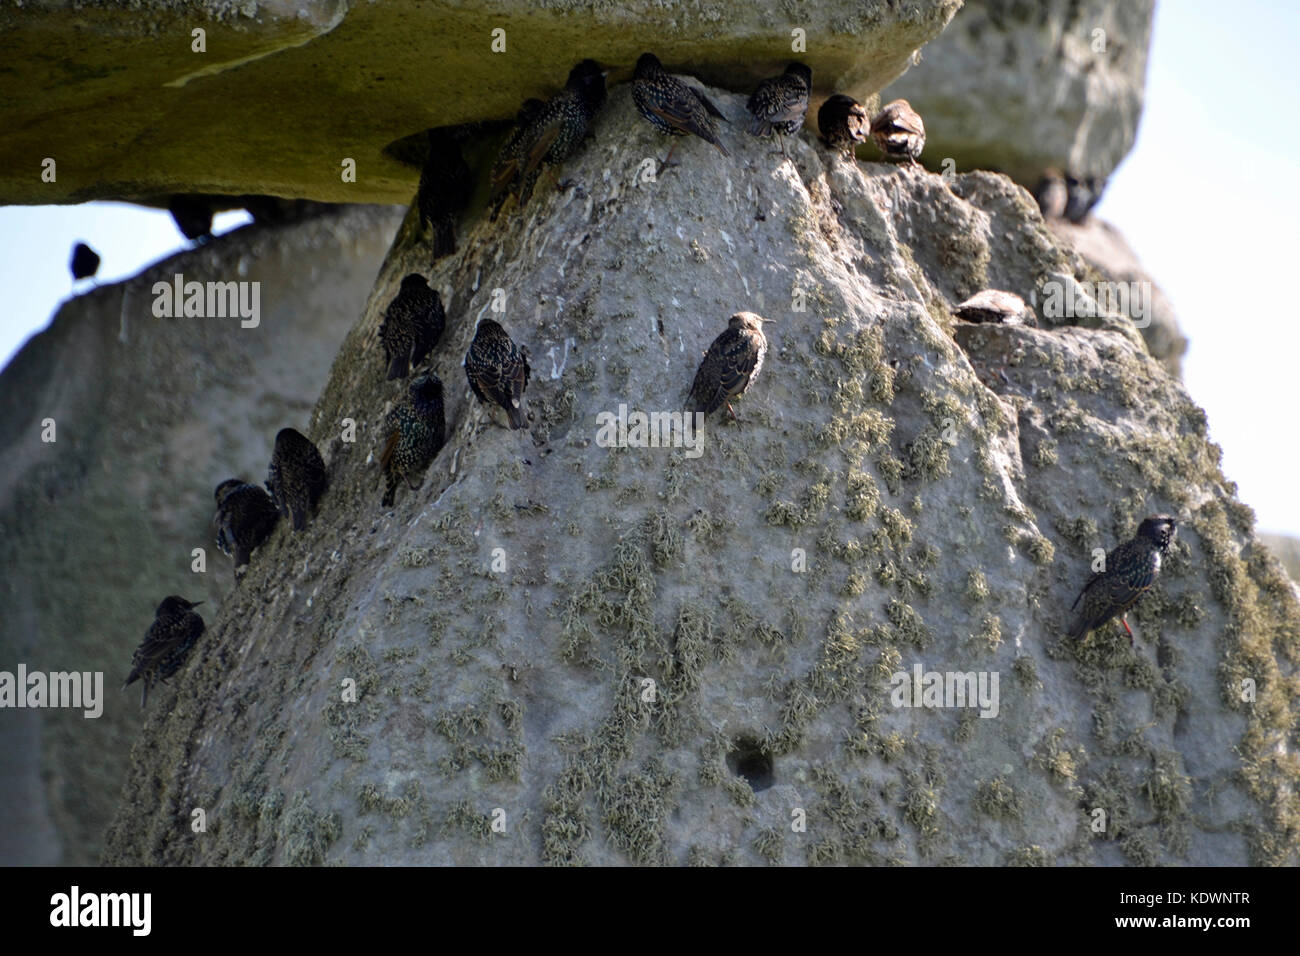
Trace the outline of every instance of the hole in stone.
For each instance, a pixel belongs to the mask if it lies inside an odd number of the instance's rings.
[[[761,743],[753,737],[742,737],[735,740],[727,756],[727,766],[733,774],[744,778],[750,785],[753,791],[757,792],[770,788],[774,783],[774,769],[771,755],[763,750]]]

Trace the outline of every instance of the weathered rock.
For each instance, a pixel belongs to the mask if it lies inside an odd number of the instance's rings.
[[[936,170],[948,156],[959,169],[998,169],[1031,189],[1045,168],[1055,167],[1088,177],[1106,178],[1132,147],[1143,104],[1146,64],[1155,0],[969,0],[937,40],[926,46],[920,62],[885,90],[882,98],[906,97],[924,118],[929,136],[923,162]],[[1104,39],[1104,53],[1095,48],[1098,38]]]
[[[430,127],[512,117],[524,98],[555,93],[575,62],[587,55],[615,68],[611,81],[627,78],[638,55],[651,43],[670,68],[696,66],[705,78],[741,91],[790,58],[793,27],[806,31],[807,61],[824,84],[871,93],[905,70],[915,50],[938,34],[959,7],[961,0],[908,0],[904,2],[824,0],[783,13],[758,5],[712,2],[554,0],[541,4],[494,0],[452,4],[405,0],[352,4],[337,0],[264,0],[260,2],[145,0],[130,5],[49,0],[0,10],[0,34],[5,35],[5,65],[0,84],[0,203],[54,203],[106,198],[160,202],[169,193],[263,194],[338,202],[409,202],[420,171],[398,160],[385,147]],[[56,182],[42,180],[42,159],[56,160]],[[341,163],[356,160],[356,182],[343,182]],[[505,30],[505,52],[492,52],[495,29]],[[205,52],[194,52],[194,30],[204,30]]]
[[[390,208],[359,207],[280,227],[251,226],[165,260],[127,282],[102,286],[64,304],[48,329],[32,339],[0,375],[0,667],[11,672],[19,661],[36,671],[103,671],[104,715],[86,720],[78,710],[0,710],[0,863],[86,864],[96,860],[141,721],[138,687],[121,694],[133,649],[142,639],[160,601],[170,593],[208,602],[198,610],[209,620],[235,582],[232,560],[219,553],[211,524],[216,483],[233,475],[264,481],[276,433],[285,424],[303,428],[341,340],[358,315],[401,216]],[[238,318],[154,318],[152,284],[180,272],[187,280],[260,281],[260,325],[243,329]],[[206,574],[191,573],[193,548],[206,550]],[[55,443],[41,443],[42,419],[55,421]],[[170,709],[168,686],[150,692],[149,713],[160,699]]]
[[[1293,536],[1263,533],[1259,536],[1261,541],[1275,554],[1294,582],[1300,587],[1300,540]]]
[[[385,383],[375,331],[402,275],[429,262],[408,221],[308,423],[332,463],[331,490],[307,530],[276,536],[209,620],[209,636],[149,715],[104,853],[109,864],[677,862],[1296,863],[1296,769],[1276,755],[1296,727],[1294,690],[1284,677],[1300,649],[1300,609],[1280,566],[1256,543],[1251,512],[1232,497],[1200,411],[1122,319],[1102,328],[961,326],[951,306],[986,286],[1028,297],[1047,275],[1075,268],[1023,189],[992,173],[955,177],[841,161],[803,135],[788,143],[794,164],[730,127],[727,161],[693,138],[679,147],[680,166],[646,180],[661,143],[617,85],[590,141],[563,170],[573,188],[541,190],[522,214],[487,225],[481,203],[469,211],[458,252],[432,269],[449,321],[431,366],[446,384],[447,442],[419,489],[379,509],[378,428],[403,382]],[[738,308],[773,318],[763,375],[729,417],[709,421],[700,458],[681,448],[601,447],[599,413],[680,410],[702,350]],[[1183,517],[1179,543],[1155,588],[1129,617],[1138,641],[1107,631],[1078,644],[1060,636],[1092,559],[1157,511]],[[490,314],[532,352],[528,431],[509,431],[468,398],[459,364],[479,318]],[[998,713],[893,706],[890,676],[913,668],[998,674]],[[740,117],[745,97],[709,89],[723,111]],[[335,437],[345,417],[359,424],[355,445]],[[192,808],[207,810],[208,833],[190,831]],[[1242,679],[1256,681],[1258,701],[1242,701]]]

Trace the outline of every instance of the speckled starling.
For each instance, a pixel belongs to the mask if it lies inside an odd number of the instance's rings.
[[[423,474],[445,442],[445,424],[442,382],[433,372],[423,372],[410,383],[408,397],[391,409],[385,419],[385,443],[379,459],[386,484],[382,505],[387,508],[394,504],[397,484],[404,479],[411,489],[419,488]]]
[[[379,332],[381,342],[384,348],[388,380],[404,378],[425,359],[437,343],[445,330],[445,312],[438,292],[431,288],[423,275],[412,273],[404,277],[397,294],[387,307]]]
[[[958,305],[953,314],[959,319],[974,323],[982,323],[1016,325],[1024,324],[1028,309],[1023,299],[1013,293],[992,289],[979,292]]]
[[[676,137],[693,134],[712,144],[725,156],[730,155],[718,138],[712,117],[726,120],[722,113],[703,92],[686,84],[666,72],[657,57],[650,53],[643,53],[637,62],[632,87],[633,100],[640,114],[660,132]],[[661,164],[666,167],[676,145],[675,141]]]
[[[70,263],[70,268],[74,281],[95,276],[101,261],[100,257],[96,252],[83,242],[78,242],[74,247]]]
[[[527,143],[529,127],[545,106],[545,102],[531,97],[523,103],[516,116],[514,125],[499,149],[490,174],[490,194],[489,203],[492,207],[490,221],[496,220],[501,208],[510,196],[519,176],[523,161],[523,152]]]
[[[421,173],[417,195],[417,205],[422,227],[426,230],[432,229],[432,254],[434,260],[453,254],[456,248],[455,233],[457,214],[467,202],[473,189],[473,176],[463,158],[459,144],[446,129],[435,129],[428,132],[429,152]]]
[[[594,60],[587,59],[575,66],[568,76],[565,88],[550,99],[528,125],[521,139],[515,192],[519,207],[523,207],[530,199],[536,180],[544,168],[558,166],[574,154],[588,133],[593,119],[606,99],[605,74]]]
[[[710,414],[725,404],[732,418],[736,417],[729,400],[743,394],[756,379],[761,370],[767,349],[767,342],[761,327],[766,320],[752,312],[737,312],[730,318],[727,329],[716,338],[704,354],[691,387],[687,411]]]
[[[1067,173],[1065,180],[1067,199],[1063,217],[1075,224],[1082,223],[1100,200],[1107,185],[1107,179],[1096,177],[1082,177]]]
[[[279,513],[270,495],[260,486],[246,483],[238,479],[228,479],[217,486],[214,496],[217,502],[217,509],[213,519],[217,529],[217,543],[222,552],[234,557],[236,570],[249,563],[251,552],[263,543],[272,532],[279,518]]]
[[[284,428],[277,435],[266,484],[272,498],[281,515],[291,519],[293,530],[302,530],[317,502],[328,486],[326,467],[317,447],[304,435],[292,428]]]
[[[828,147],[852,156],[857,143],[865,142],[869,134],[870,120],[864,107],[851,97],[837,93],[829,97],[821,106],[818,113],[818,126],[823,140]]]
[[[1104,570],[1093,575],[1071,607],[1079,611],[1067,634],[1076,639],[1102,626],[1118,615],[1132,643],[1132,633],[1124,616],[1152,586],[1160,573],[1162,560],[1175,540],[1177,531],[1176,520],[1168,515],[1154,515],[1143,520],[1135,536],[1106,554]]]
[[[747,101],[747,109],[752,117],[747,131],[752,135],[765,136],[775,132],[780,142],[782,154],[785,155],[783,136],[796,134],[803,125],[812,89],[812,72],[804,63],[792,62],[781,76],[768,78],[761,81]]]
[[[1034,197],[1044,218],[1049,220],[1063,217],[1067,208],[1068,194],[1065,177],[1056,168],[1047,168],[1043,173],[1034,189]]]
[[[925,131],[923,121],[906,100],[900,99],[886,104],[871,121],[870,132],[877,145],[886,158],[892,160],[906,160],[915,166],[925,144]]]
[[[474,338],[465,356],[464,365],[469,385],[474,395],[483,403],[495,403],[507,411],[511,429],[522,429],[527,424],[522,405],[522,399],[531,373],[527,348],[516,346],[502,326],[493,320],[483,319],[479,324]]]
[[[146,705],[148,692],[154,684],[165,681],[176,673],[205,629],[204,620],[191,609],[204,602],[190,602],[178,596],[168,596],[157,608],[155,619],[150,626],[143,641],[134,653],[130,673],[123,686],[123,690],[138,679],[143,681],[141,708]]]

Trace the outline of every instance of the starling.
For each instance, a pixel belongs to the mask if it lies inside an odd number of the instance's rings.
[[[205,241],[212,238],[212,223],[214,212],[213,202],[208,196],[202,195],[176,194],[171,197],[168,204],[168,209],[178,229],[186,239],[193,241]]]
[[[812,74],[810,68],[799,62],[789,64],[782,76],[763,79],[748,99],[747,108],[752,118],[747,132],[756,136],[765,136],[775,132],[781,144],[781,152],[785,155],[783,135],[793,135],[802,127],[812,91]]]
[[[543,168],[558,166],[574,154],[589,131],[591,123],[606,98],[605,74],[594,60],[586,59],[571,70],[564,88],[546,103],[528,125],[517,147],[519,155],[516,173],[516,198],[520,208],[527,204],[537,179]]]
[[[490,319],[484,319],[479,324],[463,363],[471,391],[481,402],[498,404],[507,411],[511,429],[525,428],[527,423],[522,407],[522,398],[531,373],[527,348],[516,346],[502,326]]]
[[[141,707],[145,707],[148,692],[155,683],[164,682],[177,672],[205,628],[204,620],[191,609],[204,602],[190,602],[178,596],[168,596],[157,608],[155,619],[150,626],[143,641],[134,653],[131,671],[123,686],[123,690],[138,679],[143,679]]]
[[[1073,611],[1082,602],[1082,606],[1067,635],[1077,639],[1119,616],[1132,644],[1133,636],[1125,618],[1126,613],[1152,586],[1160,572],[1163,558],[1171,546],[1177,534],[1176,520],[1168,515],[1154,515],[1143,520],[1135,536],[1106,554],[1104,570],[1092,576],[1072,606]]]
[[[509,197],[521,167],[523,151],[529,127],[545,105],[540,99],[530,98],[523,103],[516,116],[515,123],[499,150],[490,174],[490,192],[489,203],[492,207],[490,221],[496,221],[501,208]]]
[[[410,383],[408,397],[393,408],[385,418],[385,443],[380,460],[386,484],[382,505],[387,508],[394,504],[397,485],[403,478],[413,490],[419,487],[422,474],[443,446],[445,439],[445,425],[442,382],[434,373],[425,371]]]
[[[251,552],[269,537],[279,518],[279,513],[270,495],[260,486],[246,483],[238,479],[228,479],[217,486],[214,496],[217,502],[217,509],[213,520],[217,528],[217,543],[222,552],[235,558],[235,570],[249,563]]]
[[[425,359],[437,343],[445,329],[445,312],[438,292],[430,287],[425,277],[416,272],[403,277],[399,291],[387,308],[379,332],[384,349],[388,381],[406,377],[412,369]]]
[[[78,242],[74,247],[70,263],[70,267],[74,282],[86,278],[93,277],[97,271],[101,261],[100,256],[85,243]]]
[[[767,342],[762,330],[762,323],[769,321],[751,312],[738,312],[730,318],[727,329],[716,338],[704,354],[691,388],[687,411],[710,414],[725,404],[732,418],[736,417],[730,405],[730,399],[742,395],[755,380],[761,370],[767,348]]]
[[[1027,311],[1026,303],[1018,296],[1012,293],[998,290],[983,290],[967,299],[956,307],[954,314],[957,318],[968,322],[997,324],[1018,325],[1024,324]]]
[[[1107,184],[1107,179],[1092,177],[1080,177],[1067,173],[1065,180],[1067,198],[1063,217],[1075,224],[1082,223],[1100,200]]]
[[[718,138],[712,117],[725,120],[724,116],[703,92],[686,84],[664,71],[661,62],[652,54],[647,52],[641,55],[636,64],[632,94],[639,113],[660,132],[676,137],[692,133],[712,144],[725,156],[730,155]],[[662,163],[666,167],[676,145],[676,139]]]
[[[1043,173],[1034,190],[1034,196],[1044,218],[1048,220],[1063,218],[1067,207],[1068,193],[1065,177],[1056,168],[1047,168]]]
[[[925,144],[925,133],[923,121],[906,100],[900,99],[885,105],[871,121],[870,132],[877,145],[886,158],[892,160],[907,160],[915,166]]]
[[[853,98],[843,94],[834,94],[823,103],[818,113],[818,126],[826,146],[852,156],[857,143],[866,141],[870,125],[866,110]]]
[[[284,428],[277,435],[266,484],[272,499],[280,514],[291,519],[294,532],[302,530],[317,502],[329,485],[325,465],[316,445],[293,428]]]
[[[473,176],[461,153],[460,146],[445,129],[429,130],[428,139],[429,153],[421,173],[416,201],[422,228],[433,231],[433,260],[455,253],[456,248],[455,237],[456,215],[466,204],[473,189]]]

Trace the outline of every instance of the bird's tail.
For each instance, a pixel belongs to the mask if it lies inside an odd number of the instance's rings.
[[[433,258],[436,260],[452,254],[456,252],[455,233],[455,220],[451,217],[447,217],[434,223],[433,238]]]
[[[753,116],[746,131],[755,136],[768,136],[772,131],[772,127],[770,123],[761,116]]]
[[[397,379],[406,377],[409,372],[409,354],[404,350],[394,355],[390,363],[387,374],[387,380],[391,381]]]
[[[295,506],[292,510],[292,527],[295,532],[302,530],[306,524],[306,514],[305,509]]]
[[[396,481],[390,478],[387,481],[386,489],[380,503],[384,507],[392,507],[395,502]]]

